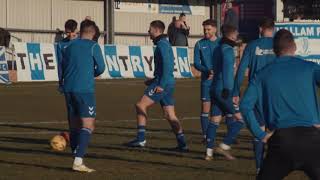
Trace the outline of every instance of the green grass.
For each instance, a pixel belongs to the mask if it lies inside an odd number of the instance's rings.
[[[191,152],[183,154],[172,151],[168,148],[175,147],[176,142],[167,122],[162,119],[161,108],[157,105],[149,111],[150,119],[148,123],[147,136],[148,146],[143,149],[128,148],[122,145],[134,138],[136,131],[134,104],[142,95],[144,88],[142,80],[110,80],[97,82],[97,127],[92,139],[85,161],[88,166],[94,168],[97,172],[90,174],[75,173],[70,170],[72,160],[69,149],[64,152],[57,153],[50,150],[48,142],[51,137],[59,132],[67,130],[66,115],[64,97],[56,92],[56,83],[20,83],[7,86],[0,86],[0,175],[0,179],[83,179],[206,179],[229,179],[246,180],[255,179],[255,169],[251,144],[251,135],[244,129],[239,137],[240,143],[234,146],[232,151],[237,158],[237,161],[226,161],[223,157],[216,155],[214,161],[208,162],[203,160],[205,148],[201,142],[200,125],[198,117],[200,113],[199,80],[178,80],[175,96],[177,102],[176,107],[177,113],[183,124]],[[302,173],[293,173],[286,179],[290,180],[307,179]],[[223,125],[218,132],[218,143],[226,132]]]

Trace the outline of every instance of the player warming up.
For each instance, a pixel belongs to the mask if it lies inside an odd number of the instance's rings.
[[[222,34],[223,36],[221,40],[220,45],[215,53],[213,69],[215,74],[213,78],[212,87],[211,93],[213,101],[211,116],[207,131],[207,139],[206,160],[213,160],[213,149],[215,141],[216,136],[216,132],[218,128],[223,116],[225,116],[225,120],[227,125],[228,130],[226,135],[221,144],[215,149],[217,153],[224,155],[228,160],[234,160],[235,158],[229,152],[231,148],[230,145],[234,143],[235,140],[241,129],[244,125],[240,112],[236,111],[232,100],[232,96],[234,81],[234,72],[235,56],[233,47],[235,46],[238,34],[237,30],[235,27],[228,25],[224,25],[222,28]]]
[[[147,113],[147,109],[156,103],[160,102],[160,104],[163,110],[164,116],[170,124],[174,133],[175,133],[178,145],[176,150],[184,152],[188,150],[186,143],[185,138],[181,124],[177,117],[175,112],[174,101],[173,95],[175,86],[175,80],[173,75],[174,67],[174,57],[171,45],[167,39],[163,34],[165,27],[164,22],[157,20],[151,22],[148,33],[156,46],[154,53],[154,60],[155,64],[154,79],[146,81],[147,87],[141,99],[136,103],[137,123],[137,130],[138,130],[136,139],[135,139],[126,145],[133,147],[144,147],[146,143],[146,139],[145,135],[146,131]]]
[[[281,180],[294,170],[302,170],[313,180],[320,180],[320,163],[319,159],[320,145],[320,129],[315,126],[320,124],[319,113],[319,107],[317,99],[317,88],[320,82],[320,66],[312,62],[308,62],[299,58],[295,57],[296,46],[293,35],[289,31],[282,29],[275,34],[273,45],[274,51],[277,57],[274,62],[267,66],[257,73],[255,78],[251,80],[240,104],[240,110],[246,121],[250,130],[257,139],[267,143],[268,147],[267,154],[257,178],[259,180]],[[266,132],[261,129],[255,114],[255,107],[262,113],[266,126],[271,132]]]
[[[57,50],[56,52],[57,56],[58,70],[59,86],[59,90],[62,94],[63,91],[62,86],[63,88],[62,79],[62,50],[74,40],[78,38],[78,27],[77,29],[78,24],[75,20],[71,19],[70,19],[65,22],[65,32],[67,36],[67,37],[62,40],[58,42],[57,46]]]
[[[253,41],[247,45],[244,51],[237,73],[235,80],[233,95],[234,96],[233,101],[236,105],[239,105],[240,88],[244,78],[247,68],[249,69],[249,73],[248,80],[252,80],[257,72],[265,66],[271,63],[275,60],[275,56],[273,50],[273,44],[274,22],[272,19],[266,18],[261,21],[259,27],[261,38]],[[264,151],[264,143],[256,138],[253,140],[253,144],[255,155],[256,166],[257,174],[261,168]],[[258,111],[259,108],[255,108],[255,114],[261,128],[265,131],[265,124],[262,117],[261,112]]]
[[[62,50],[62,72],[63,90],[65,97],[68,113],[68,118],[70,122],[70,144],[74,158],[73,167],[71,168],[75,171],[86,172],[93,172],[93,170],[84,165],[83,158],[86,153],[90,138],[95,126],[96,109],[95,88],[95,78],[104,72],[105,68],[104,61],[100,47],[97,43],[92,40],[95,34],[95,23],[89,20],[85,20],[81,22],[80,31],[80,39],[73,40],[71,43]]]
[[[208,19],[202,23],[204,35],[204,38],[200,40],[195,44],[194,55],[194,66],[197,70],[201,72],[201,102],[202,102],[200,119],[202,131],[204,142],[206,141],[207,128],[209,123],[209,116],[211,104],[211,99],[210,92],[213,76],[213,61],[214,59],[213,54],[215,50],[219,43],[220,39],[216,37],[217,28],[216,23],[213,19]]]

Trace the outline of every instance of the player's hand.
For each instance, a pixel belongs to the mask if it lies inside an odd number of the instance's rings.
[[[239,102],[240,100],[239,96],[235,96],[234,98],[233,96],[233,103],[238,106],[239,106]]]
[[[270,139],[274,132],[268,132],[266,136],[262,139],[262,142],[267,143],[269,139]]]
[[[65,93],[63,91],[63,86],[59,85],[58,89],[57,89],[60,94],[61,94]]]
[[[319,130],[320,128],[320,124],[315,124],[314,127],[318,128]]]
[[[227,89],[223,89],[221,94],[222,98],[227,99],[229,96],[229,90]]]
[[[164,91],[164,89],[159,86],[158,85],[155,89],[155,93],[160,93]]]
[[[207,80],[212,80],[213,78],[214,74],[213,70],[210,70]]]

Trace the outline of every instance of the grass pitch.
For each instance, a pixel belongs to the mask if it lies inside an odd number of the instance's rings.
[[[175,152],[170,149],[176,146],[175,137],[171,131],[168,123],[162,119],[161,109],[158,104],[148,112],[150,117],[147,127],[147,147],[142,149],[128,148],[122,144],[134,139],[136,132],[136,126],[134,104],[142,95],[145,87],[142,80],[105,80],[97,82],[97,124],[85,161],[88,166],[98,171],[91,174],[82,174],[71,171],[72,160],[69,148],[64,152],[58,153],[50,150],[48,141],[54,135],[67,130],[66,110],[63,96],[58,93],[56,83],[19,83],[8,86],[0,85],[0,179],[33,179],[64,180],[101,179],[179,179],[185,180],[189,179],[246,180],[255,179],[255,169],[251,141],[251,136],[247,130],[242,130],[239,139],[240,143],[234,146],[232,152],[238,159],[234,161],[226,161],[223,157],[216,155],[214,160],[210,162],[203,160],[205,147],[202,143],[199,115],[200,113],[199,80],[191,79],[178,80],[175,94],[177,115],[182,121],[190,151],[189,153],[181,153]],[[301,172],[295,172],[285,179],[290,180],[308,179]],[[218,143],[226,132],[223,124],[218,132]]]

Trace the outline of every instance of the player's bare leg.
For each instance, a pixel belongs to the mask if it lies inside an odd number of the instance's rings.
[[[136,107],[136,111],[137,125],[146,126],[147,116],[147,109],[154,104],[154,101],[147,96],[145,95],[140,99],[141,100],[137,102],[135,106]]]
[[[147,121],[147,109],[154,104],[154,101],[150,98],[148,96],[144,95],[136,104],[135,106],[136,110],[137,126],[137,128],[138,130],[136,139],[127,143],[127,146],[134,147],[144,147],[146,143],[145,132],[146,131],[145,129]]]
[[[187,145],[186,144],[185,137],[183,131],[183,129],[181,123],[177,117],[175,111],[175,107],[172,105],[168,106],[162,106],[163,112],[165,119],[167,119],[171,126],[173,131],[176,136],[178,147],[177,145],[177,150],[184,151],[188,151]]]
[[[81,118],[82,127],[80,130],[79,137],[79,141],[78,145],[76,149],[74,162],[73,165],[73,170],[75,171],[84,172],[91,173],[89,172],[93,172],[96,170],[86,167],[83,162],[83,158],[86,153],[87,148],[89,144],[91,135],[95,127],[95,118]]]
[[[175,113],[175,109],[174,106],[163,106],[163,111],[164,117],[170,124],[174,133],[179,133],[183,132],[183,130],[180,122],[177,117]]]

